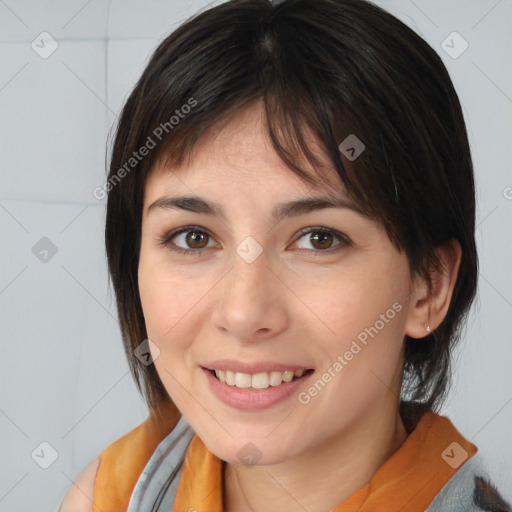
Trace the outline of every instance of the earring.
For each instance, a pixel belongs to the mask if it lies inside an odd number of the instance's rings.
[[[431,329],[429,325],[426,326],[426,331],[429,332],[431,332]]]

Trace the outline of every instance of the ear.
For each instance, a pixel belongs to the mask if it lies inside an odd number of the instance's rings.
[[[459,241],[452,239],[444,245],[436,249],[441,263],[441,269],[432,269],[430,274],[431,280],[431,286],[422,278],[418,276],[415,280],[411,294],[411,303],[405,328],[405,334],[412,338],[422,338],[430,334],[441,324],[447,313],[455,285],[462,255],[462,251]],[[426,328],[430,327],[430,333]]]

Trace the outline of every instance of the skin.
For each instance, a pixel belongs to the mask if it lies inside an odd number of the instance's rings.
[[[460,248],[456,243],[445,249],[447,272],[436,277],[431,291],[421,279],[411,279],[407,256],[396,249],[379,223],[347,208],[326,208],[273,222],[269,214],[276,204],[305,197],[332,195],[347,197],[339,177],[327,164],[323,184],[312,187],[291,172],[273,151],[262,124],[261,106],[256,104],[241,111],[222,128],[211,128],[195,147],[189,161],[179,169],[156,164],[145,185],[138,283],[149,338],[161,352],[154,355],[157,372],[173,401],[208,448],[224,462],[225,511],[262,511],[281,506],[287,510],[326,511],[336,507],[363,486],[408,437],[398,412],[403,360],[402,351],[404,335],[420,338],[439,325],[447,311],[460,260]],[[264,411],[241,411],[223,404],[210,390],[201,366],[220,357],[248,361],[268,360],[313,368],[316,373],[300,391],[307,390],[351,345],[352,341],[398,302],[400,310],[308,404],[302,404],[295,395]],[[146,208],[161,196],[195,195],[220,204],[227,219],[178,209]],[[181,233],[165,246],[158,242],[172,230],[193,224],[208,234],[199,245],[188,244]],[[314,233],[299,235],[299,229],[312,227],[333,228],[350,238],[349,246],[333,235],[324,243],[314,243]],[[236,253],[236,248],[248,235],[254,238],[264,251],[250,264]],[[249,441],[256,445],[262,456],[256,466],[243,466],[236,453]],[[171,251],[172,242],[182,248],[207,247],[197,254],[187,255]],[[314,170],[303,163],[303,167],[314,175]]]

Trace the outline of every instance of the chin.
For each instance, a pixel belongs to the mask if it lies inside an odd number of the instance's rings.
[[[286,444],[275,439],[271,442],[267,439],[256,436],[252,437],[247,436],[224,439],[222,443],[219,439],[207,439],[200,436],[202,440],[209,450],[221,459],[231,464],[253,466],[264,466],[277,464],[285,462],[291,458],[291,452]]]

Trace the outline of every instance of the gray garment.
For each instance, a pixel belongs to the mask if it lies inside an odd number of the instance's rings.
[[[159,444],[146,465],[136,484],[128,505],[127,512],[171,512],[176,494],[184,458],[194,432],[182,415],[179,421],[173,429]]]
[[[161,441],[145,467],[135,486],[126,512],[172,512],[175,497],[185,455],[194,433],[182,415],[180,420],[172,431]],[[491,481],[483,463],[479,451],[463,464],[445,485],[424,512],[512,512],[512,510],[490,483]]]
[[[499,494],[493,485],[482,458],[479,451],[462,465],[441,490],[426,510],[426,512],[512,512],[511,507]]]

